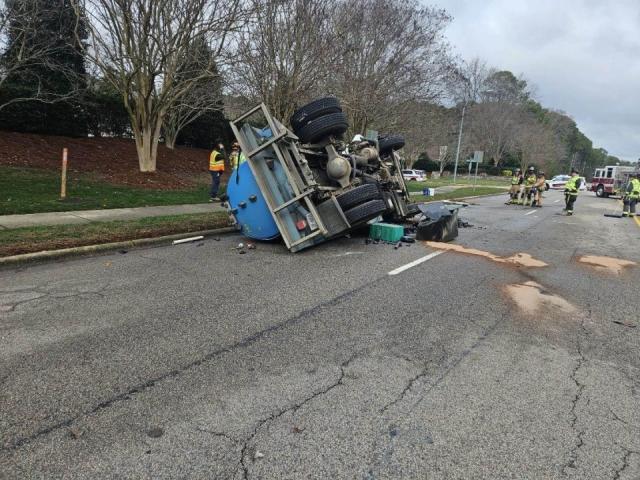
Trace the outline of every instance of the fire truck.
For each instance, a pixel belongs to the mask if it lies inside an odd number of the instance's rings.
[[[632,172],[636,170],[634,167],[626,166],[619,166],[607,166],[596,169],[591,182],[591,191],[595,192],[597,197],[604,198],[619,194],[628,182],[629,176]]]

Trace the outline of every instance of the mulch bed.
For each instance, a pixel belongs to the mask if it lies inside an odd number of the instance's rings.
[[[183,147],[176,147],[173,151],[161,144],[158,148],[157,171],[153,173],[139,173],[137,154],[134,141],[130,139],[112,138],[75,138],[0,131],[0,165],[35,168],[59,171],[61,162],[63,148],[68,148],[68,168],[71,173],[89,173],[111,184],[150,188],[161,188],[178,189],[191,187],[208,180],[208,158],[209,154],[207,150]]]

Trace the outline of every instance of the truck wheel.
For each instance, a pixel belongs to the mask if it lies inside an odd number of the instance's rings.
[[[605,197],[604,186],[601,184],[597,186],[596,191],[596,196],[600,198],[604,198]]]
[[[381,153],[385,153],[402,148],[405,144],[405,138],[401,135],[386,135],[384,136],[379,136],[378,141],[379,146],[379,150]]]
[[[320,117],[307,124],[296,133],[303,143],[314,143],[330,135],[340,135],[347,131],[348,127],[348,122],[345,114],[341,112],[337,112]]]
[[[341,208],[345,211],[350,209],[355,206],[368,201],[381,198],[381,194],[379,190],[378,185],[373,183],[358,186],[344,193],[337,196],[336,198]]]
[[[345,215],[348,221],[352,226],[372,219],[385,212],[388,208],[386,203],[381,199],[368,201],[345,212]]]
[[[294,112],[290,119],[290,124],[295,134],[301,129],[310,122],[322,116],[333,113],[337,113],[342,111],[340,104],[337,98],[333,97],[326,97],[314,101],[300,108]]]

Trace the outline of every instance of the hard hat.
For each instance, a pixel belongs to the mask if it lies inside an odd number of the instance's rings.
[[[579,173],[577,169],[573,168],[571,170],[572,175],[574,173],[578,174]]]
[[[538,174],[538,176],[544,176],[544,172],[543,171],[539,171]]]
[[[365,140],[365,139],[361,134],[357,134],[353,137],[352,141],[353,143],[357,142],[361,142]]]
[[[532,166],[530,166],[529,169],[529,171],[535,171],[535,168]]]
[[[520,168],[516,168],[515,171],[515,172],[519,172],[522,170]]]

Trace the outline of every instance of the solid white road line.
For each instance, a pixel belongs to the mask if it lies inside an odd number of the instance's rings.
[[[443,253],[443,251],[436,251],[418,259],[398,268],[388,272],[388,275],[396,275],[401,273],[411,268],[427,261]]]
[[[538,210],[532,210],[527,213],[525,213],[525,217],[527,215],[530,215],[536,212]]]

